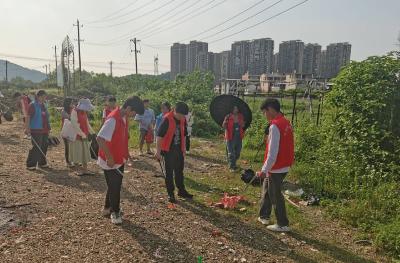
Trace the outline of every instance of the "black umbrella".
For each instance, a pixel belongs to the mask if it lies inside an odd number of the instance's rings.
[[[225,116],[231,113],[233,106],[237,106],[239,110],[243,115],[245,123],[245,131],[249,127],[252,121],[252,113],[249,107],[246,102],[245,102],[239,98],[232,95],[221,95],[214,98],[210,105],[210,112],[212,117],[217,124],[221,126],[224,120]]]

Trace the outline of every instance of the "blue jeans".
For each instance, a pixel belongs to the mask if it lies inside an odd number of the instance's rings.
[[[231,169],[236,169],[236,163],[240,156],[241,151],[242,147],[242,141],[240,137],[237,137],[235,135],[231,141],[226,141],[227,149],[228,161],[230,170]]]

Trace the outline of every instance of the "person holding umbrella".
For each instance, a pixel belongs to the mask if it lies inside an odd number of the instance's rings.
[[[31,136],[31,139],[33,147],[29,152],[26,163],[28,170],[35,170],[38,164],[42,168],[48,168],[46,157],[48,145],[48,136],[51,129],[49,119],[49,114],[45,105],[46,97],[47,93],[43,90],[39,90],[36,94],[35,101],[30,103],[28,107],[25,122],[25,133],[27,136]]]
[[[227,150],[229,166],[231,173],[238,169],[237,168],[236,163],[240,156],[241,151],[242,147],[242,140],[244,136],[244,129],[245,123],[244,118],[242,113],[240,113],[239,108],[235,105],[234,105],[230,114],[226,115],[222,124],[222,126],[225,130],[225,138]]]
[[[274,99],[266,99],[262,104],[260,108],[266,118],[270,124],[264,159],[264,164],[260,172],[257,172],[257,176],[263,179],[262,195],[261,200],[261,205],[258,220],[261,224],[267,225],[268,230],[279,232],[286,232],[290,231],[286,210],[284,197],[282,193],[282,187],[283,181],[294,161],[294,139],[292,127],[290,123],[280,111],[280,104],[278,100]],[[277,223],[273,225],[268,225],[272,210],[273,206],[277,220]]]

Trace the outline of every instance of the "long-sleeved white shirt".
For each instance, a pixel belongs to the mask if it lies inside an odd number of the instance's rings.
[[[279,151],[280,133],[279,128],[274,124],[273,124],[269,127],[268,144],[268,154],[266,159],[262,168],[262,172],[266,174],[271,173],[286,173],[288,172],[290,167],[284,167],[279,169],[271,170],[275,163],[276,162]]]
[[[86,137],[86,136],[82,130],[81,129],[78,120],[77,112],[76,110],[72,110],[70,118],[71,118],[71,123],[75,130],[77,134],[81,136]],[[88,120],[87,121],[88,128],[90,133],[93,134],[95,133],[90,124]]]

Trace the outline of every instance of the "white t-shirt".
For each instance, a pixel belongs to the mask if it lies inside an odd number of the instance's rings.
[[[104,123],[97,136],[102,138],[108,142],[110,142],[112,139],[113,134],[115,130],[116,122],[117,121],[113,118],[108,118]],[[110,170],[117,169],[123,165],[120,164],[116,164],[112,167],[108,167],[106,160],[103,160],[99,155],[97,162],[98,165],[104,170]],[[123,117],[123,120],[126,124],[126,119],[127,118]],[[126,162],[125,158],[124,160],[124,164]]]

